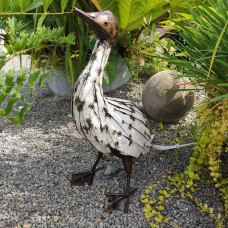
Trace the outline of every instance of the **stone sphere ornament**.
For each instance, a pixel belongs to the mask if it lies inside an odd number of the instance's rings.
[[[185,113],[191,109],[194,103],[194,92],[190,90],[191,91],[169,91],[169,89],[193,89],[194,87],[189,83],[189,79],[185,77],[178,78],[178,72],[173,70],[167,70],[158,73],[154,75],[148,80],[144,86],[142,95],[142,99],[143,105],[146,111],[150,116],[152,118],[158,121],[169,123],[179,121],[185,114]]]

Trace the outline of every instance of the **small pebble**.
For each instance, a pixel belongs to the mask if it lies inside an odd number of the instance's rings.
[[[53,220],[55,223],[59,220],[58,216],[54,216],[53,219]]]

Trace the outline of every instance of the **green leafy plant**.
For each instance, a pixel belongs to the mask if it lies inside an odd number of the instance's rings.
[[[189,6],[188,7],[190,14],[184,14],[180,13],[178,19],[169,21],[174,23],[172,26],[165,26],[163,27],[174,29],[179,33],[187,45],[184,44],[177,41],[175,48],[179,51],[177,55],[171,56],[163,56],[164,59],[169,62],[169,64],[177,66],[177,70],[184,74],[183,76],[188,77],[192,80],[195,85],[201,86],[214,98],[209,102],[214,102],[227,99],[228,97],[228,66],[227,62],[228,54],[228,35],[227,28],[228,24],[227,5],[221,0],[217,1],[217,7],[215,7],[215,2],[208,0],[206,5],[202,2],[196,1],[199,5],[199,7],[193,8]],[[219,95],[215,97],[212,96],[215,91],[218,91]]]
[[[68,0],[60,0],[56,1],[50,0],[31,0],[23,1],[16,0],[12,1],[6,1],[0,12],[0,16],[4,18],[13,15],[19,19],[22,23],[24,25],[23,29],[27,31],[28,34],[33,33],[37,33],[43,27],[53,29],[62,29],[60,36],[65,37],[72,36],[76,36],[76,40],[73,45],[71,41],[67,46],[62,43],[53,42],[49,41],[55,48],[53,49],[42,46],[43,52],[47,53],[47,56],[51,57],[53,52],[56,54],[56,60],[61,60],[57,65],[62,65],[61,70],[65,70],[69,82],[73,85],[84,66],[87,59],[89,40],[89,33],[90,31],[88,25],[86,25],[79,19],[73,15],[72,11],[72,7],[75,6],[82,9],[85,7],[84,1]],[[76,71],[73,66],[76,62],[72,62],[72,56],[77,59],[77,64]],[[32,55],[37,59],[39,56],[39,52],[33,52]],[[47,64],[53,64],[53,58],[49,58],[50,60]],[[74,53],[79,50],[80,55]],[[53,67],[55,68],[57,64],[54,64]],[[80,39],[79,40],[79,36],[84,38]]]
[[[149,77],[154,74],[160,71],[160,69],[166,67],[168,64],[168,62],[161,58],[157,58],[156,55],[158,52],[158,47],[160,48],[162,42],[163,43],[170,49],[167,49],[163,48],[162,51],[168,53],[166,52],[171,53],[173,50],[173,46],[172,48],[173,42],[169,39],[164,39],[160,40],[157,32],[156,34],[156,26],[154,23],[151,27],[151,19],[147,21],[144,17],[144,25],[143,36],[139,39],[137,39],[133,38],[130,44],[126,48],[124,54],[125,59],[127,60],[128,66],[129,69],[133,78],[136,78],[140,75],[138,74]],[[155,56],[152,58],[147,53],[145,56],[145,52]],[[158,40],[159,40],[159,41],[159,45],[157,45],[157,44]],[[151,38],[154,37],[154,39]],[[153,65],[153,67],[150,66]]]
[[[227,156],[228,132],[228,93],[227,89],[228,77],[228,67],[227,63],[228,55],[228,34],[227,30],[228,24],[228,6],[225,1],[221,0],[213,1],[209,0],[205,3],[198,1],[195,2],[199,5],[196,8],[188,6],[189,14],[179,14],[179,18],[171,21],[174,24],[170,27],[177,30],[187,45],[176,40],[176,48],[180,52],[176,55],[162,56],[170,65],[177,66],[177,70],[181,72],[182,76],[189,77],[192,83],[204,89],[209,97],[197,108],[197,117],[195,125],[190,131],[195,133],[196,141],[188,166],[183,173],[172,176],[168,176],[170,183],[169,187],[178,197],[191,199],[198,205],[203,213],[206,212],[216,221],[218,227],[225,227],[221,219],[222,216],[219,212],[216,216],[214,209],[194,198],[191,193],[195,191],[198,181],[207,181],[215,186],[220,192],[224,202],[225,212],[225,216],[228,217],[228,180],[225,157]]]
[[[148,20],[152,17],[151,23],[153,23],[160,17],[168,12],[176,11],[176,10],[180,11],[180,8],[185,6],[186,1],[174,0],[167,1],[163,0],[162,1],[158,0],[152,0],[154,1],[149,0],[143,1],[144,0],[137,1],[139,0],[135,0],[127,1],[129,0],[117,1],[112,1],[111,3],[107,0],[91,0],[99,11],[105,10],[109,10],[113,12],[117,17],[119,21],[120,29],[120,34],[119,32],[120,39],[129,32],[133,31],[142,27],[145,19]]]
[[[65,37],[63,33],[63,28],[57,28],[49,29],[51,28],[42,27],[38,30],[29,34],[29,32],[25,30],[23,24],[14,17],[8,19],[6,23],[6,27],[8,38],[8,43],[6,46],[8,52],[11,56],[7,59],[9,60],[17,55],[21,56],[22,53],[31,53],[32,57],[32,60],[36,60],[35,63],[39,60],[39,58],[35,59],[35,56],[45,55],[47,50],[52,53],[48,58],[48,62],[46,62],[46,66],[52,62],[52,66],[55,67],[62,61],[64,65],[64,59],[58,58],[58,54],[59,52],[63,53],[68,61],[66,61],[65,66],[66,70],[70,69],[69,70],[71,74],[67,74],[68,80],[73,82],[74,78],[71,77],[73,72],[72,67],[72,62],[71,57],[72,55],[70,51],[70,45],[75,45],[75,37],[72,33]]]
[[[199,201],[199,199],[195,198],[192,193],[195,191],[194,187],[188,188],[186,186],[186,180],[184,175],[177,175],[172,179],[169,175],[170,184],[162,190],[161,187],[161,181],[148,187],[145,191],[143,195],[141,195],[141,201],[145,206],[143,210],[145,217],[150,225],[150,227],[154,228],[159,227],[160,224],[165,223],[169,227],[173,227],[177,228],[181,226],[179,226],[173,222],[171,218],[166,217],[163,215],[163,211],[170,206],[164,201],[170,198],[177,198],[188,199],[192,201],[199,207],[202,214],[207,213],[216,223],[216,228],[221,228],[225,227],[222,219],[222,215],[219,213],[216,214],[215,210],[207,204],[204,204]],[[163,181],[164,183],[164,178]]]
[[[26,79],[28,80],[27,91],[32,88],[33,88],[39,77],[39,85],[41,89],[49,72],[47,71],[41,74],[41,70],[34,70],[28,75],[26,75],[26,68],[21,68],[18,72],[16,78],[14,69],[9,70],[6,74],[3,70],[0,70],[0,105],[6,102],[6,106],[4,109],[0,109],[0,116],[12,122],[12,123],[22,125],[26,113],[31,107],[33,103],[26,101],[26,96],[23,97],[21,90],[24,86]],[[3,52],[1,52],[1,61],[3,60],[4,56]],[[14,108],[19,101],[20,105],[18,108]],[[9,115],[13,112],[14,110],[14,115]]]
[[[84,10],[85,6],[84,1],[68,0],[61,0],[56,1],[50,0],[45,0],[37,9],[36,7],[36,12],[45,12],[41,16],[35,15],[36,19],[34,23],[34,28],[38,29],[44,26],[47,28],[63,28],[63,36],[68,36],[74,34],[76,37],[76,41],[74,45],[73,44],[67,45],[64,49],[61,44],[55,44],[55,49],[58,50],[58,49],[63,50],[56,53],[57,59],[63,59],[65,64],[57,63],[61,65],[61,70],[66,71],[66,75],[73,86],[78,76],[81,72],[86,62],[88,53],[89,39],[90,30],[88,25],[81,21],[81,19],[75,16],[72,11],[72,7],[75,6],[80,9]],[[46,54],[51,55],[52,51],[46,48]],[[77,62],[72,62],[72,55],[76,58]],[[75,51],[78,51],[79,54],[75,55]],[[50,63],[54,62],[51,59],[49,62]],[[74,64],[77,67],[74,70]],[[52,66],[55,68],[57,66]]]
[[[220,190],[222,198],[224,202],[226,217],[228,217],[228,176],[225,174],[226,172],[225,164],[227,162],[221,157],[228,152],[227,144],[228,142],[228,124],[227,120],[228,114],[228,102],[224,101],[215,107],[211,103],[199,109],[198,113],[199,122],[199,126],[196,130],[196,136],[197,142],[195,143],[194,152],[188,167],[184,173],[194,182],[194,175],[202,176],[206,174],[204,173],[209,173],[214,183],[216,188]]]
[[[26,113],[30,108],[32,104],[26,98],[31,88],[35,88],[38,79],[39,77],[39,86],[42,87],[49,72],[48,70],[42,73],[40,69],[30,70],[30,74],[27,76],[25,68],[21,68],[16,76],[14,68],[5,74],[5,71],[0,71],[0,104],[6,103],[5,109],[0,109],[0,116],[11,121],[13,123],[22,125]],[[8,56],[3,52],[0,53],[0,67],[2,68],[5,64],[9,60],[18,55],[20,56],[24,53],[38,51],[44,48],[54,48],[53,44],[57,43],[60,44],[64,44],[68,45],[74,42],[75,37],[72,35],[68,35],[67,37],[62,35],[63,30],[62,28],[56,29],[51,29],[43,27],[36,32],[29,34],[24,30],[22,32],[23,24],[14,17],[8,18],[6,30],[9,38],[6,47],[9,54]],[[27,91],[24,96],[20,93],[24,85],[27,78]],[[18,108],[14,108],[17,103],[21,104]],[[13,110],[14,116],[11,115]]]
[[[128,66],[133,77],[137,78],[139,71],[143,68],[142,63],[143,59],[150,59],[142,52],[146,50],[154,54],[154,45],[147,41],[138,39],[143,31],[145,34],[145,22],[151,24],[149,25],[155,24],[168,18],[169,17],[175,17],[177,12],[183,12],[186,8],[186,1],[172,0],[168,1],[164,0],[160,1],[158,0],[148,1],[140,0],[141,1],[136,0],[128,1],[129,0],[119,1],[97,0],[91,0],[96,7],[99,11],[108,10],[112,11],[116,16],[119,22],[119,37],[115,46],[114,45],[114,49],[118,51],[119,55],[127,60]],[[111,68],[116,68],[118,62],[112,61],[112,57],[109,60]],[[109,84],[116,78],[114,77],[109,77]],[[163,65],[162,60],[159,64]],[[192,1],[193,3],[196,1]]]

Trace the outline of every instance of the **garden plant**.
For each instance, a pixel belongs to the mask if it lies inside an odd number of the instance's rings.
[[[170,223],[170,221],[161,214],[164,209],[163,202],[166,197],[177,197],[188,198],[194,201],[200,208],[202,212],[207,212],[217,223],[217,227],[225,227],[221,219],[221,214],[217,212],[217,215],[214,209],[194,198],[192,194],[197,187],[197,181],[205,181],[214,185],[220,191],[224,204],[226,218],[228,215],[228,178],[226,166],[227,164],[228,121],[227,123],[228,113],[228,66],[227,62],[228,56],[228,30],[228,9],[226,1],[217,0],[215,5],[215,1],[207,1],[207,5],[202,2],[198,2],[199,6],[196,8],[189,6],[189,14],[179,14],[179,19],[168,21],[174,23],[170,28],[178,32],[185,42],[184,44],[176,40],[175,50],[176,48],[179,54],[163,57],[171,66],[175,66],[177,70],[181,72],[183,76],[188,77],[197,88],[205,90],[208,97],[204,101],[199,107],[195,108],[197,111],[197,118],[194,125],[191,129],[196,141],[188,166],[183,173],[168,177],[170,184],[167,188],[159,191],[159,197],[150,201],[150,195],[157,185],[149,186],[142,198],[142,202],[146,205],[144,210],[146,218],[151,222],[151,227],[157,227],[157,224],[164,222]]]

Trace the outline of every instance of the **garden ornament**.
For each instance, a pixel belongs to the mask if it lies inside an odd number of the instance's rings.
[[[72,8],[74,13],[90,25],[96,35],[97,39],[95,46],[87,65],[79,77],[75,85],[72,100],[72,114],[78,132],[84,138],[98,151],[98,156],[96,161],[91,170],[86,172],[78,173],[72,175],[71,184],[74,185],[92,184],[95,174],[98,169],[95,169],[103,154],[112,154],[122,159],[123,165],[127,175],[127,180],[126,187],[123,193],[119,194],[112,194],[106,195],[109,199],[109,205],[107,209],[115,209],[118,205],[120,201],[124,200],[123,212],[127,212],[129,205],[129,197],[136,189],[131,190],[130,185],[130,180],[132,169],[132,159],[139,157],[140,154],[144,154],[149,151],[153,137],[151,137],[147,119],[139,109],[130,101],[117,98],[107,97],[103,95],[102,83],[104,71],[111,50],[116,40],[118,33],[118,22],[115,16],[109,11],[86,13],[76,8]]]

